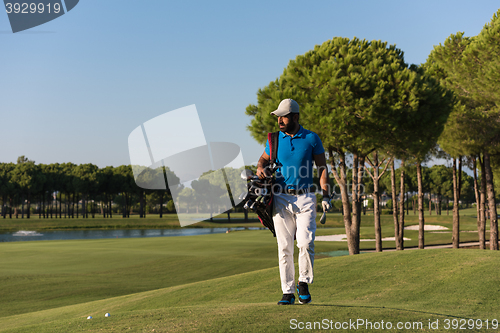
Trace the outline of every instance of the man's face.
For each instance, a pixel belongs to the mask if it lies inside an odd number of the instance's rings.
[[[288,133],[293,132],[297,124],[297,122],[295,118],[293,113],[289,113],[288,115],[284,116],[279,116],[278,118],[278,122],[281,133],[282,132]]]

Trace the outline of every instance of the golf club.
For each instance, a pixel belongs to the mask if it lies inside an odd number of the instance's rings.
[[[322,224],[325,224],[326,220],[326,211],[324,211],[320,219],[320,223]]]

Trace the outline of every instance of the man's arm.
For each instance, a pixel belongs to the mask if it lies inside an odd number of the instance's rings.
[[[270,156],[264,151],[260,158],[259,159],[257,166],[257,176],[261,179],[272,176],[268,168],[266,168],[269,164],[270,160]]]
[[[330,184],[328,174],[328,169],[327,169],[325,153],[320,153],[322,154],[314,155],[313,157],[316,165],[318,169],[318,173],[320,184],[321,187],[323,192],[323,196],[328,196],[329,198],[330,192]]]

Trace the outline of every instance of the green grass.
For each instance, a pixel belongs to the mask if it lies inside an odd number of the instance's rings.
[[[56,241],[43,241],[0,243],[0,279],[1,291],[0,316],[12,315],[134,293],[237,274],[275,266],[277,253],[275,240],[267,230],[251,232],[235,232],[228,234],[216,234],[200,236],[151,238]]]
[[[315,283],[310,287],[315,301],[309,306],[279,307],[275,305],[281,294],[277,267],[277,253],[275,240],[267,230],[234,232],[201,236],[67,241],[45,241],[0,243],[0,331],[18,332],[129,331],[247,331],[290,331],[290,319],[307,322],[325,319],[336,321],[367,319],[373,321],[417,321],[440,320],[442,328],[445,319],[494,319],[498,311],[497,301],[500,291],[497,283],[499,252],[472,250],[434,250],[389,252],[332,258],[327,258],[328,252],[346,250],[346,242],[316,242]],[[327,224],[319,226],[317,235],[344,234],[341,214],[328,214]],[[426,233],[426,245],[451,243],[451,233]],[[475,211],[462,211],[461,230],[476,230]],[[367,215],[362,218],[361,238],[374,238],[373,216]],[[451,229],[451,216],[426,216],[426,223],[442,225]],[[385,214],[382,218],[383,237],[393,236],[393,218]],[[137,225],[164,223],[168,220],[149,216],[145,219],[134,218]],[[405,242],[405,246],[417,246],[417,231],[405,231],[405,236],[413,240]],[[201,227],[239,226],[237,222],[233,224],[202,222]],[[477,233],[461,233],[461,241],[477,240]],[[418,224],[418,217],[411,214],[406,217],[406,225]],[[374,249],[374,242],[361,242],[361,250]],[[384,242],[384,248],[394,247],[394,242]],[[104,312],[111,312],[112,318],[104,318]],[[69,221],[53,219],[66,226]],[[100,220],[120,222],[121,218]],[[31,220],[17,221],[13,219],[13,223],[25,223]],[[95,319],[86,321],[87,315],[93,315]]]
[[[281,332],[290,331],[290,320],[295,319],[299,322],[322,322],[324,318],[334,323],[361,319],[376,322],[391,322],[394,326],[399,322],[421,322],[428,332],[428,322],[439,320],[440,329],[434,332],[455,331],[444,330],[445,320],[489,319],[498,319],[500,290],[497,263],[500,258],[500,253],[491,251],[467,250],[423,250],[374,253],[317,260],[315,266],[315,282],[310,288],[313,298],[313,304],[282,307],[275,305],[281,295],[277,268],[273,267],[192,282],[183,281],[175,286],[44,310],[35,311],[0,318],[0,332],[115,332],[119,331],[140,332],[173,332],[199,331],[216,332]],[[410,329],[403,332],[421,332],[421,329]],[[106,312],[112,313],[110,318],[103,317]],[[94,316],[91,321],[85,318],[90,315]],[[252,233],[241,233],[247,237]]]

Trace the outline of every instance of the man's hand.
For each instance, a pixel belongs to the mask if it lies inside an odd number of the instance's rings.
[[[260,179],[265,179],[267,177],[271,177],[272,175],[268,168],[258,167],[257,170],[257,175],[259,178]]]
[[[271,177],[272,175],[268,168],[267,167],[269,164],[270,157],[266,154],[265,150],[259,160],[257,164],[257,175],[260,179],[264,179],[267,177]]]
[[[323,213],[329,211],[332,207],[331,203],[331,199],[329,197],[325,196],[324,195],[322,202]]]

